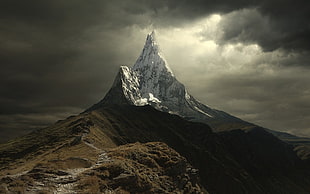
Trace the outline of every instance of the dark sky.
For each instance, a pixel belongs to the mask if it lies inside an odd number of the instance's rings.
[[[34,129],[40,128],[73,114],[77,114],[101,99],[110,87],[120,65],[132,65],[141,51],[147,33],[155,28],[159,42],[170,66],[180,81],[184,83],[192,95],[208,105],[223,110],[241,118],[272,129],[291,132],[295,134],[310,136],[310,59],[310,3],[305,0],[239,0],[235,1],[225,0],[212,1],[208,0],[115,0],[111,1],[101,0],[29,0],[25,1],[11,0],[2,0],[0,8],[0,93],[0,134],[2,139],[22,134]]]

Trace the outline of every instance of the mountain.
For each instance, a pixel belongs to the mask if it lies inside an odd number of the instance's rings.
[[[178,115],[190,121],[201,122],[210,125],[215,132],[222,131],[226,131],[234,129],[239,129],[248,130],[259,127],[258,126],[231,115],[223,111],[214,109],[203,104],[190,95],[183,84],[179,82],[173,73],[164,57],[156,40],[155,30],[147,35],[146,41],[143,49],[133,67],[121,66],[112,86],[104,98],[98,103],[89,108],[87,111],[92,111],[110,104],[128,104],[138,106],[150,105],[158,110]],[[307,155],[310,155],[310,139],[297,136],[264,128],[264,129],[286,142],[298,147],[304,151]]]
[[[239,194],[305,194],[310,193],[310,157],[303,144],[296,146],[280,140],[274,134],[291,141],[296,137],[268,130],[243,121],[224,112],[207,107],[199,102],[187,92],[184,86],[176,79],[160,51],[155,39],[155,33],[150,33],[147,38],[145,46],[139,58],[132,68],[125,66],[121,67],[110,90],[102,100],[82,113],[57,122],[52,126],[35,131],[25,136],[18,138],[0,146],[0,193],[184,193]],[[207,123],[211,123],[211,128]]]
[[[192,121],[197,121],[206,123],[212,126],[216,130],[221,130],[244,127],[251,126],[255,126],[225,112],[210,108],[196,100],[193,96],[189,94],[184,85],[177,80],[160,50],[159,45],[156,40],[155,33],[154,31],[147,35],[146,41],[142,52],[133,66],[134,67],[121,66],[117,75],[111,88],[104,98],[98,103],[87,110],[94,110],[106,105],[107,104],[128,104],[138,106],[150,105],[158,110],[178,115]]]

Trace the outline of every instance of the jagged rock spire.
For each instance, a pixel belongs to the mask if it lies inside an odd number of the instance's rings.
[[[120,67],[119,73],[117,75],[113,85],[104,99],[87,110],[93,110],[111,104],[128,104],[137,106],[150,105],[159,110],[180,115],[191,120],[200,121],[200,122],[213,121],[216,123],[218,119],[222,120],[222,119],[240,122],[239,119],[228,114],[211,108],[199,102],[185,90],[185,86],[176,79],[169,67],[161,52],[155,36],[155,31],[154,31],[147,35],[146,41],[143,49],[139,57],[133,67],[131,68],[124,66]]]
[[[132,70],[142,72],[140,73],[146,74],[145,70],[152,71],[165,71],[170,73],[173,77],[173,74],[169,66],[162,53],[161,52],[159,45],[156,40],[156,36],[155,31],[152,31],[151,33],[147,35],[146,41],[143,49],[141,53],[136,62],[132,68]]]

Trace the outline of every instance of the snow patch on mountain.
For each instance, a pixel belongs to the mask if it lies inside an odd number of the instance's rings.
[[[204,114],[209,117],[213,117],[213,116],[203,111],[196,106],[193,107],[199,112],[203,114]]]
[[[156,103],[160,103],[162,102],[155,97],[154,96],[152,93],[149,93],[149,101],[152,102]]]

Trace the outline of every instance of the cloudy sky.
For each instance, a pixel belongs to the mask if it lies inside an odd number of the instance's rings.
[[[202,102],[214,108],[220,109],[246,120],[272,129],[289,132],[299,135],[310,136],[310,8],[310,3],[305,0],[239,0],[235,1],[227,0],[212,1],[208,0],[112,0],[30,0],[26,1],[10,0],[2,0],[0,8],[0,132],[1,140],[28,132],[48,125],[73,114],[77,114],[101,99],[110,87],[120,65],[132,65],[141,52],[147,33],[155,29],[157,33],[157,39],[170,66],[179,80],[186,85],[189,92]]]

